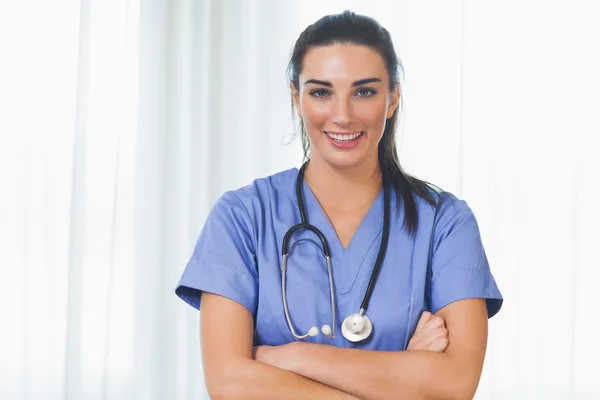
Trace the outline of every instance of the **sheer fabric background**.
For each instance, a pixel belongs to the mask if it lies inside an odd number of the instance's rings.
[[[465,198],[476,213],[493,271],[506,299],[503,310],[491,321],[489,350],[477,399],[590,399],[600,397],[597,366],[600,323],[596,315],[595,289],[599,276],[600,210],[598,206],[600,109],[600,4],[592,0],[532,1],[469,0],[457,1],[201,1],[134,0],[37,2],[0,2],[0,181],[3,185],[0,203],[0,399],[206,399],[198,341],[198,314],[176,298],[172,292],[212,203],[223,191],[245,185],[255,178],[301,164],[301,146],[294,133],[285,67],[295,40],[304,27],[325,14],[350,9],[373,16],[391,31],[404,66],[404,108],[398,148],[406,170]]]

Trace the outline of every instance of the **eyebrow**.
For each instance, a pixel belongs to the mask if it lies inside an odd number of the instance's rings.
[[[375,78],[370,78],[358,80],[352,83],[352,87],[354,87],[374,82],[382,82],[382,80],[374,77]],[[333,87],[332,83],[328,81],[324,81],[315,79],[308,79],[304,84],[305,86],[310,83],[324,86],[329,87]]]

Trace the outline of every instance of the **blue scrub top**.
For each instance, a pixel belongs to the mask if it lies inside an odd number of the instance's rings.
[[[366,313],[373,322],[373,332],[369,339],[356,343],[349,342],[341,335],[341,324],[346,316],[359,311],[375,262],[382,237],[383,219],[383,190],[378,196],[355,233],[347,249],[342,246],[332,226],[305,180],[304,193],[308,222],[321,230],[329,243],[336,296],[336,337],[333,341],[322,333],[304,340],[342,347],[352,347],[375,350],[405,350],[423,311],[428,310],[434,313],[444,306],[461,299],[486,298],[489,318],[500,310],[503,299],[490,269],[476,219],[466,202],[445,191],[438,201],[438,210],[417,196],[419,223],[417,234],[411,237],[403,227],[404,207],[397,209],[396,196],[392,195],[390,233],[387,252]],[[212,292],[236,301],[253,313],[255,323],[254,345],[280,345],[296,340],[289,330],[284,314],[281,290],[281,266],[282,240],[287,230],[301,221],[294,187],[299,169],[294,168],[254,181],[251,185],[225,193],[212,208],[176,289],[176,294],[193,307],[199,308],[201,291]],[[331,307],[327,269],[318,238],[310,231],[300,231],[292,237],[288,259],[287,292],[290,315],[297,332],[304,335],[312,326],[331,325]]]

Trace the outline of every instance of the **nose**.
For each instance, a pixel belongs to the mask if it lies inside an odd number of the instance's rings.
[[[349,100],[345,99],[338,99],[335,103],[333,108],[333,112],[332,121],[336,124],[341,127],[345,127],[349,125],[353,122],[353,113],[352,106]]]

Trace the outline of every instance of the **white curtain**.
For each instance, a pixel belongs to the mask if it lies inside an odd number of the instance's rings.
[[[600,175],[600,73],[600,4],[593,0],[532,1],[363,1],[107,0],[8,2],[0,1],[0,170],[0,399],[206,399],[198,341],[198,314],[175,297],[173,290],[211,205],[222,192],[249,183],[252,179],[301,164],[301,147],[294,135],[285,70],[293,43],[303,28],[324,14],[349,8],[373,16],[390,30],[405,68],[404,107],[399,147],[405,169],[466,199],[477,215],[492,268],[506,300],[502,311],[491,320],[489,349],[477,399],[599,399],[600,326],[594,294],[599,277],[600,213],[598,202]]]

